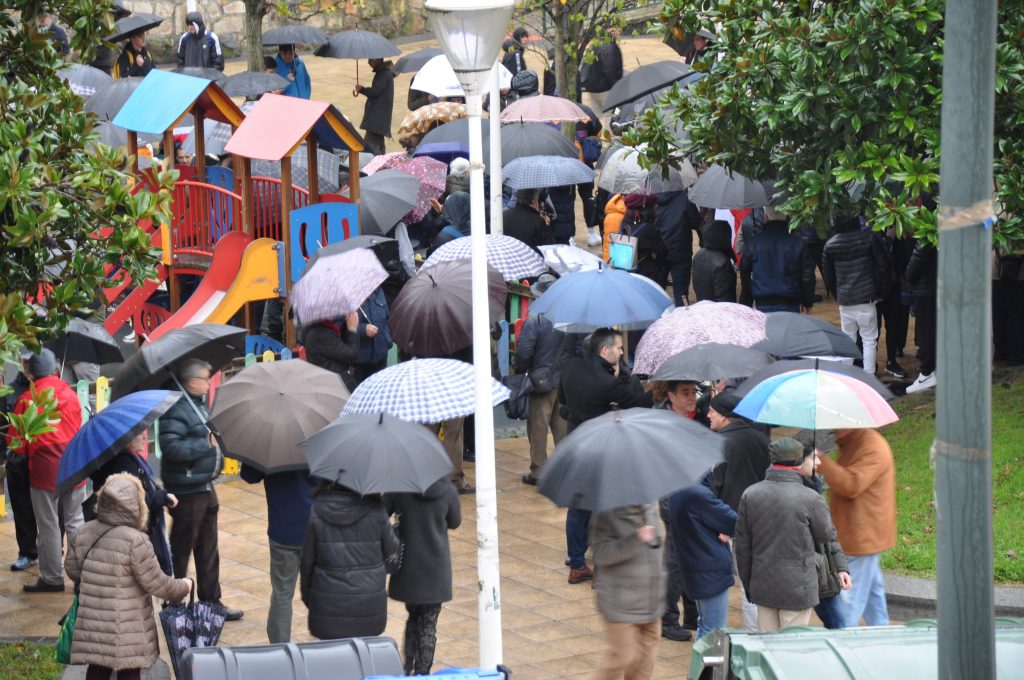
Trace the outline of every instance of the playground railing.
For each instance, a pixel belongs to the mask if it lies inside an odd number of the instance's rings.
[[[242,231],[241,196],[223,188],[199,182],[180,181],[175,184],[172,196],[171,246],[174,253],[182,251],[212,256],[213,246],[219,238],[230,231]]]
[[[280,179],[264,177],[252,177],[253,198],[252,213],[254,238],[270,238],[278,241],[282,240],[280,223],[281,215],[281,199],[282,183]],[[309,194],[307,190],[300,187],[292,187],[292,209],[303,207],[309,204]]]

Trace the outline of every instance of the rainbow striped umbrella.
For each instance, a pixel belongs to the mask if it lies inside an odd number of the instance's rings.
[[[737,391],[743,397],[735,409],[738,414],[760,423],[818,430],[872,428],[895,422],[899,418],[886,401],[893,396],[885,386],[873,376],[856,367],[839,363],[819,360],[779,361],[750,377]]]

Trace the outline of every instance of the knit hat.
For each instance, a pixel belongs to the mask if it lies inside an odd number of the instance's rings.
[[[44,348],[38,354],[34,354],[28,361],[28,371],[32,377],[36,379],[50,376],[54,374],[57,368],[56,357],[52,351]]]
[[[626,207],[632,209],[642,209],[654,203],[655,199],[655,195],[648,193],[642,193],[638,192],[624,195],[623,200]]]
[[[742,417],[734,411],[741,399],[736,393],[736,390],[729,389],[724,391],[713,398],[710,402],[710,407],[719,414],[727,418],[737,418]]]
[[[783,437],[771,443],[769,447],[770,458],[773,464],[789,465],[796,466],[801,464],[806,456],[805,453],[805,446],[795,439],[791,437]]]

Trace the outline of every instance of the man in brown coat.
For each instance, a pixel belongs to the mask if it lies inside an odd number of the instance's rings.
[[[882,552],[895,546],[896,534],[895,467],[891,448],[880,433],[871,429],[840,429],[835,433],[840,455],[834,460],[826,456],[821,456],[819,470],[830,488],[830,506],[839,541],[849,560],[849,572],[853,582],[852,588],[841,593],[844,606],[844,627],[858,626],[862,617],[868,626],[883,626],[889,623],[880,558]]]

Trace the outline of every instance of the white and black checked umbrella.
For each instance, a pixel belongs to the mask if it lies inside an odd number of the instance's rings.
[[[522,189],[536,189],[588,183],[593,182],[595,173],[593,169],[577,159],[558,156],[539,155],[516,158],[503,167],[503,183],[515,191]]]
[[[101,70],[84,64],[71,64],[58,72],[58,76],[68,81],[69,87],[74,93],[84,98],[89,98],[100,88],[113,81],[113,77]]]
[[[383,412],[406,421],[429,424],[469,415],[475,411],[475,400],[473,364],[451,359],[426,358],[407,361],[387,368],[369,377],[355,389],[342,411],[342,415],[355,414],[378,414]],[[495,406],[508,399],[510,391],[492,378],[491,383],[491,402]]]
[[[522,241],[511,236],[490,234],[486,236],[487,246],[487,261],[489,265],[502,274],[505,281],[518,281],[522,279],[535,277],[547,272],[548,268],[543,257]],[[448,242],[437,249],[422,265],[423,270],[445,262],[471,258],[471,250],[472,238],[459,238]]]

